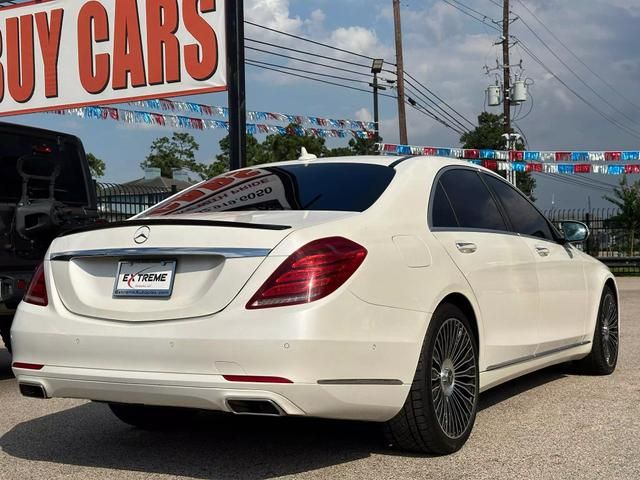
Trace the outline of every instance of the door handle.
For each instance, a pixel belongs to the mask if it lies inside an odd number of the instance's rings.
[[[466,254],[471,254],[476,252],[478,248],[476,244],[468,242],[456,242],[456,247],[461,253]]]
[[[537,246],[535,247],[538,254],[542,257],[547,257],[550,255],[550,251],[547,247],[541,246]]]

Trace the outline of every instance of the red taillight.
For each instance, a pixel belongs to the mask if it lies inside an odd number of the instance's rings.
[[[23,300],[27,303],[45,307],[48,305],[48,298],[45,277],[44,264],[40,264],[36,270]]]
[[[350,278],[363,262],[368,252],[364,247],[342,237],[332,237],[312,242],[304,246],[291,255],[271,276],[248,303],[246,309],[256,309],[287,306],[309,303],[327,296],[334,292]]]

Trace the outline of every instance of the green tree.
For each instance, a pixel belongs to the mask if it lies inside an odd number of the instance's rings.
[[[95,155],[91,153],[87,153],[86,156],[92,178],[100,178],[104,176],[106,169],[106,165],[103,160],[99,159]]]
[[[613,196],[604,196],[605,199],[620,209],[619,215],[611,219],[612,223],[624,229],[628,237],[628,255],[633,256],[635,252],[635,247],[637,235],[640,228],[640,181],[636,181],[630,184],[626,175],[621,180],[619,186],[615,188]]]
[[[175,132],[171,138],[167,137],[162,137],[155,140],[150,147],[151,152],[144,162],[140,164],[141,168],[160,168],[162,177],[171,178],[175,169],[186,169],[198,173],[202,166],[195,161],[195,156],[199,149],[199,145],[191,134]]]
[[[220,140],[219,144],[221,153],[216,156],[216,160],[213,164],[207,165],[202,165],[201,169],[197,172],[204,178],[211,178],[220,175],[229,170],[230,160],[230,147],[231,147],[229,135]],[[248,134],[246,138],[247,142],[247,165],[252,166],[265,163],[265,155],[263,145],[252,135]]]
[[[253,135],[247,135],[247,166],[251,166],[298,159],[304,146],[310,154],[320,157],[328,157],[330,152],[325,145],[325,139],[309,135],[299,136],[292,131],[299,126],[292,124],[287,127],[287,134],[269,134],[261,144]],[[230,141],[228,135],[219,142],[221,153],[216,156],[216,160],[212,165],[196,167],[203,178],[219,175],[229,170],[230,160]],[[353,154],[350,148],[348,155]]]
[[[347,147],[340,147],[329,150],[327,156],[331,157],[348,156],[356,155],[360,156],[365,155],[372,155],[377,154],[376,143],[383,142],[382,137],[378,140],[372,139],[365,139],[357,137],[359,138],[352,138],[349,142]]]
[[[472,131],[466,133],[461,136],[460,140],[464,149],[481,149],[502,150],[506,149],[506,141],[502,136],[504,129],[504,116],[483,112],[478,116],[478,126]],[[517,179],[517,187],[533,201],[535,201],[534,193],[536,186],[536,180],[529,172],[518,172],[516,177]],[[516,146],[516,150],[525,150],[523,142],[519,142]],[[499,172],[501,175],[505,176],[505,172]]]
[[[311,154],[321,157],[326,157],[329,152],[325,144],[325,139],[307,134],[303,136],[299,136],[294,132],[299,126],[292,124],[287,127],[287,134],[274,134],[268,135],[262,145],[264,150],[264,154],[263,163],[268,163],[299,159],[303,146]]]

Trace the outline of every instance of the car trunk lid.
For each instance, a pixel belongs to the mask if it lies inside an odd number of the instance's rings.
[[[342,212],[246,212],[191,215],[187,217],[137,220],[80,231],[57,239],[52,246],[49,256],[54,285],[64,306],[71,312],[83,316],[114,321],[135,322],[167,321],[211,315],[222,310],[233,300],[266,257],[284,238],[299,229],[344,218],[355,214]],[[145,280],[138,285],[149,290],[139,292],[134,281],[133,297],[121,288],[127,280],[123,275],[144,271],[154,275],[157,281],[165,273],[165,283],[144,283],[149,277],[136,277]],[[156,296],[146,296],[150,290]]]

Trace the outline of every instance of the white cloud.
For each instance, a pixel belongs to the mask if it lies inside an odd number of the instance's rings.
[[[362,108],[355,112],[355,119],[361,121],[367,122],[371,122],[375,119],[373,119],[373,115],[369,109],[365,108]]]

